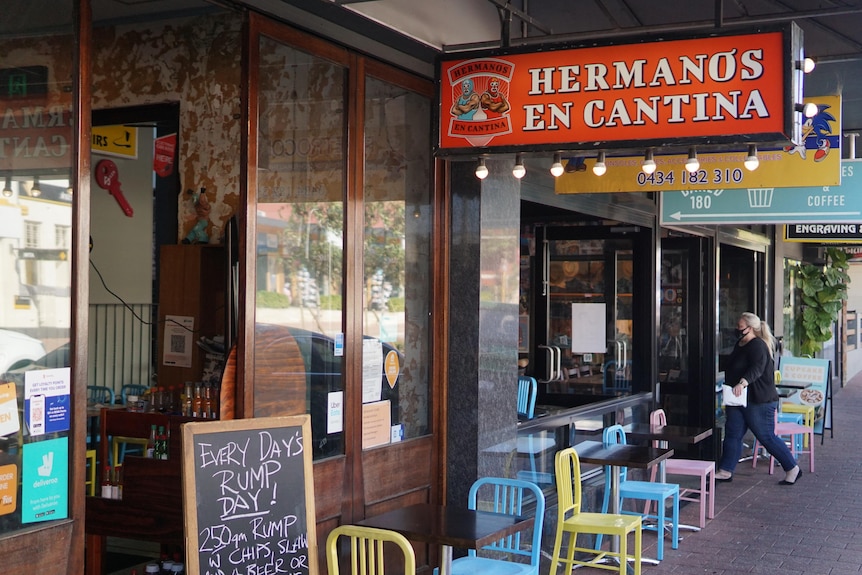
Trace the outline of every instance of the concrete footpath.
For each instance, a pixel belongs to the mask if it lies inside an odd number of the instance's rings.
[[[827,575],[862,573],[862,428],[856,429],[856,423],[862,423],[862,374],[841,388],[833,389],[833,407],[832,438],[828,429],[823,444],[819,435],[815,436],[815,473],[809,473],[808,454],[801,454],[799,462],[804,474],[793,487],[777,485],[784,474],[777,462],[774,475],[768,475],[768,460],[760,459],[754,470],[749,461],[739,463],[731,483],[716,483],[715,516],[701,532],[682,531],[678,550],[670,549],[666,538],[664,561],[657,565],[643,564],[644,575],[685,574],[732,575],[736,574]],[[697,525],[697,504],[688,503],[681,510],[681,523]],[[655,533],[644,532],[644,556],[655,557]],[[591,569],[577,569],[575,573],[599,572]]]

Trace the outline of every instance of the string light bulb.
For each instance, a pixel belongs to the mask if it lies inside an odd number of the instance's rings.
[[[605,152],[603,151],[598,152],[595,164],[593,166],[592,170],[595,175],[600,177],[606,173],[607,167],[605,163]]]
[[[526,173],[526,171],[521,153],[517,153],[515,157],[515,163],[512,170],[512,173],[515,178],[520,179],[524,177]]]
[[[41,196],[41,192],[39,180],[39,176],[34,176],[33,184],[30,190],[30,197],[37,197]]]
[[[748,154],[744,161],[744,165],[747,170],[752,171],[757,169],[759,165],[759,160],[757,156],[757,150],[756,145],[753,144],[748,146]]]
[[[478,160],[477,165],[475,169],[475,175],[478,179],[483,180],[488,176],[489,172],[485,162],[485,158],[480,157]]]
[[[11,176],[7,175],[5,179],[5,185],[2,191],[2,195],[7,198],[12,196],[13,192],[11,186]]]
[[[804,74],[808,74],[812,72],[816,66],[815,61],[811,58],[807,57],[802,60],[796,62],[796,68],[802,70]]]
[[[553,157],[553,161],[552,165],[550,169],[551,174],[555,177],[561,176],[564,172],[564,168],[561,162],[561,153],[555,153]]]
[[[700,163],[697,155],[696,148],[693,147],[689,149],[688,157],[685,163],[685,168],[689,173],[693,173],[698,171],[700,167]]]
[[[653,153],[652,149],[648,149],[645,153],[644,159],[642,165],[642,170],[644,173],[649,175],[654,173],[656,170],[656,164],[654,160]]]

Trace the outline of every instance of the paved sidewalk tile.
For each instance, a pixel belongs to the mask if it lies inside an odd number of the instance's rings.
[[[822,445],[820,436],[815,436],[815,473],[809,473],[807,453],[800,456],[800,465],[804,473],[795,486],[779,486],[783,472],[777,462],[774,475],[768,473],[768,460],[759,460],[756,469],[748,462],[739,463],[731,483],[717,483],[715,515],[700,532],[681,531],[682,540],[677,550],[670,549],[666,539],[664,559],[659,565],[643,565],[643,575],[696,574],[725,575],[750,574],[777,575],[830,575],[862,573],[862,432],[855,427],[862,419],[862,375],[833,391],[832,438],[828,429]],[[687,504],[681,510],[681,523],[697,525],[697,504]],[[648,532],[644,534],[645,556],[655,556],[655,534]],[[599,570],[587,568],[574,571],[585,575]]]

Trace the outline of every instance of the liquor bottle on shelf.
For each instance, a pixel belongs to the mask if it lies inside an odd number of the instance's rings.
[[[146,452],[145,456],[148,458],[155,458],[155,454],[156,442],[157,438],[156,425],[152,424],[150,429],[150,433],[148,438]]]
[[[184,392],[182,395],[182,407],[181,411],[182,415],[187,417],[191,417],[193,412],[193,399],[194,395],[193,386],[192,382],[185,382]]]
[[[201,389],[201,385],[197,383],[194,388],[193,407],[193,411],[192,416],[196,418],[202,418],[203,402],[203,398]]]
[[[113,470],[113,475],[111,485],[111,499],[122,500],[122,465],[116,465]]]
[[[212,419],[213,415],[213,404],[212,399],[211,388],[209,384],[204,384],[203,401],[202,413],[202,417],[206,419]]]
[[[112,490],[111,485],[112,479],[111,468],[109,465],[105,465],[102,481],[101,488],[101,498],[112,499]]]

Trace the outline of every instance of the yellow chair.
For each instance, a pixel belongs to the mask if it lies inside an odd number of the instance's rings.
[[[567,566],[564,573],[568,573],[577,566],[587,566],[609,570],[618,571],[620,575],[627,575],[627,562],[630,558],[634,563],[634,575],[641,575],[642,537],[642,523],[640,515],[631,515],[585,512],[581,510],[582,489],[579,458],[574,448],[570,447],[557,452],[555,459],[555,467],[558,501],[558,514],[556,536],[551,560],[550,575],[556,575],[558,564],[562,562]],[[598,534],[619,538],[619,551],[605,550],[597,550],[591,547],[577,547],[577,537],[579,533]],[[561,557],[561,548],[565,532],[569,534],[567,557]],[[629,533],[634,533],[634,548],[632,554],[628,554],[628,537]],[[589,560],[575,560],[575,551],[595,556]],[[618,565],[612,565],[600,563],[607,556],[615,559]]]
[[[404,564],[403,575],[415,575],[416,569],[415,555],[412,547],[408,540],[402,535],[393,531],[369,527],[350,525],[343,525],[334,529],[327,538],[326,548],[328,575],[340,575],[338,540],[341,536],[349,538],[349,546],[351,570],[351,575],[382,575],[384,571],[384,542],[392,543],[400,548],[403,554]]]
[[[799,413],[803,414],[803,425],[814,428],[816,416],[815,407],[811,405],[805,405],[788,402],[782,402],[780,407],[782,412],[789,413]],[[780,370],[775,370],[774,379],[776,385],[779,385],[782,379]],[[803,440],[803,447],[808,448],[809,439],[806,433]]]
[[[112,461],[115,466],[122,465],[125,454],[125,444],[141,445],[142,453],[146,454],[148,440],[144,438],[121,436],[114,436],[111,438],[112,448]]]
[[[89,449],[86,451],[87,471],[87,478],[85,484],[88,496],[95,496],[97,483],[96,478],[96,465],[97,453],[95,449]]]

